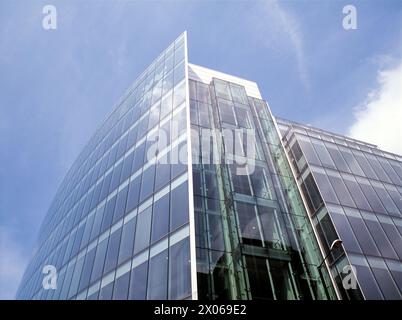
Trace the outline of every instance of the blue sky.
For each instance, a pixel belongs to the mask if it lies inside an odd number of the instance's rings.
[[[279,116],[365,139],[392,151],[402,153],[400,146],[402,130],[395,126],[402,118],[402,4],[399,0],[373,1],[160,1],[143,2],[139,1],[51,0],[43,1],[1,0],[0,5],[0,256],[0,299],[13,297],[22,273],[31,255],[40,224],[61,180],[85,143],[137,75],[176,37],[186,29],[188,33],[190,62],[256,81],[275,114]],[[58,29],[47,31],[42,28],[42,9],[45,4],[56,5]],[[354,4],[357,10],[357,29],[345,31],[342,26],[342,7],[347,4]]]

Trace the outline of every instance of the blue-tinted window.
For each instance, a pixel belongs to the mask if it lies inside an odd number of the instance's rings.
[[[118,229],[118,230],[113,233],[110,237],[105,261],[104,269],[103,273],[105,274],[112,270],[116,267],[119,252],[119,248],[121,232],[121,228]]]
[[[149,266],[149,270],[147,292],[147,299],[152,300],[160,300],[167,299],[167,284],[168,254],[168,250],[164,250],[164,251],[155,256],[150,259]]]
[[[141,179],[141,175],[132,180],[129,185],[129,190],[127,199],[126,212],[129,212],[134,209],[138,205],[140,188]]]
[[[156,165],[156,169],[155,186],[155,191],[159,190],[161,188],[167,184],[170,180],[170,164],[164,164],[160,163]]]
[[[150,232],[152,212],[152,208],[151,206],[146,209],[137,215],[137,222],[135,238],[134,249],[134,254],[138,253],[144,249],[149,246],[150,236]]]
[[[188,210],[188,184],[189,183],[185,182],[171,191],[171,197],[170,202],[171,206],[170,215],[171,219],[170,220],[170,230],[173,230],[187,222],[189,217]]]
[[[86,254],[84,265],[82,271],[80,283],[78,292],[82,291],[85,288],[89,285],[90,278],[94,260],[96,252],[96,249],[94,248]]]
[[[110,199],[109,199],[105,206],[105,210],[103,219],[102,223],[101,232],[103,232],[108,229],[111,225],[112,223],[114,210],[117,196],[114,196]]]
[[[137,147],[134,151],[135,154],[132,169],[132,173],[134,173],[139,169],[142,167],[144,158],[145,148],[145,143],[142,143],[141,145]]]
[[[134,217],[134,218],[125,224],[124,224],[122,232],[121,241],[119,252],[118,264],[126,260],[132,256],[133,249],[134,243],[135,230],[136,222],[136,217]]]
[[[68,298],[69,299],[74,296],[77,292],[79,284],[79,282],[82,270],[84,263],[84,256],[83,256],[78,259],[74,269],[74,272],[73,277],[71,282],[69,291]]]
[[[110,185],[109,190],[110,192],[116,189],[120,182],[120,177],[123,165],[123,161],[122,161],[114,168],[113,172],[113,176]]]
[[[109,172],[107,176],[105,176],[104,180],[103,178],[103,182],[101,194],[99,200],[101,201],[108,195],[109,191],[110,182],[112,178],[112,173],[114,172]]]
[[[81,241],[84,231],[84,225],[82,225],[82,226],[78,228],[76,235],[75,242],[74,240],[74,245],[73,245],[70,257],[71,257],[75,256],[78,252],[80,247]]]
[[[126,300],[128,296],[129,281],[130,273],[128,272],[115,280],[115,282],[113,294],[113,299],[116,300]]]
[[[189,241],[187,237],[186,239],[181,241],[170,248],[169,259],[170,263],[169,270],[169,299],[183,299],[191,294],[191,286],[190,263]]]
[[[84,233],[82,237],[80,248],[81,249],[85,247],[88,244],[89,238],[91,235],[92,226],[94,222],[95,218],[95,214],[94,214],[89,217],[88,218],[86,223],[85,224],[85,228]]]
[[[155,169],[155,165],[152,165],[146,169],[143,173],[141,190],[140,197],[140,202],[141,202],[149,197],[153,192],[154,185]]]
[[[99,300],[110,300],[112,298],[113,288],[113,282],[112,282],[105,286],[106,287],[101,288],[99,295]]]
[[[108,241],[108,237],[98,244],[94,263],[91,276],[91,282],[93,282],[101,277],[103,270],[104,262],[106,254]]]
[[[157,201],[155,203],[153,209],[152,227],[151,242],[152,243],[160,239],[168,233],[169,229],[169,193]]]
[[[116,204],[113,219],[113,223],[117,221],[124,216],[127,198],[128,191],[128,187],[127,185],[124,189],[120,190],[117,196]]]
[[[131,274],[130,282],[129,299],[132,300],[142,300],[146,299],[147,280],[148,268],[148,260],[140,265],[132,269]]]
[[[91,233],[90,240],[92,240],[97,236],[99,235],[104,213],[105,206],[103,205],[102,207],[98,208],[95,214],[95,217],[92,230]]]
[[[131,168],[134,157],[134,152],[131,152],[124,160],[123,168],[122,171],[120,181],[121,182],[125,181],[130,175],[131,173]]]

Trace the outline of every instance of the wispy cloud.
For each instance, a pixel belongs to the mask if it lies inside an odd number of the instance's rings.
[[[23,253],[23,249],[19,243],[13,237],[10,228],[6,228],[0,225],[0,251],[1,255],[0,264],[0,299],[14,299],[17,288],[22,276],[27,262],[27,257]]]
[[[372,91],[367,95],[367,99],[360,105],[355,108],[355,123],[349,128],[349,135],[355,138],[376,144],[381,148],[398,154],[402,154],[402,132],[400,123],[402,118],[402,60],[400,64],[392,69],[383,70],[378,73],[378,88]]]
[[[303,45],[303,35],[300,24],[296,16],[288,10],[287,10],[276,0],[273,0],[259,3],[253,8],[252,21],[251,22],[257,29],[255,34],[264,45],[271,50],[285,52],[287,48],[290,48],[293,53],[297,66],[297,71],[299,78],[306,90],[309,90],[310,86]]]

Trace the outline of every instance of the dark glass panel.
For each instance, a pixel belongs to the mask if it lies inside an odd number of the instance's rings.
[[[82,271],[79,287],[78,292],[82,291],[85,288],[89,285],[90,278],[94,260],[96,252],[96,247],[89,252],[86,253],[84,265]]]
[[[184,224],[188,221],[189,217],[188,208],[188,183],[186,182],[180,185],[171,191],[170,206],[171,204],[170,217],[170,229],[171,231]]]
[[[191,283],[190,262],[190,258],[189,239],[187,238],[169,248],[169,254],[169,293],[168,298],[176,300],[184,298],[190,296],[191,292]]]
[[[129,286],[129,282],[130,274],[128,271],[127,273],[116,279],[115,282],[113,294],[113,300],[127,300]]]
[[[116,195],[109,199],[105,206],[105,210],[104,217],[102,222],[101,233],[108,229],[111,225],[112,223],[114,210],[117,196]]]
[[[160,239],[168,233],[169,229],[169,210],[170,206],[169,201],[169,194],[168,194],[157,200],[154,204],[153,210],[151,243],[153,243]]]
[[[113,224],[114,223],[124,216],[127,198],[128,192],[128,187],[127,185],[124,189],[120,190],[117,196],[116,204],[114,212],[113,220]]]
[[[105,257],[106,255],[108,240],[108,238],[98,244],[94,263],[91,276],[91,283],[100,278],[101,274],[102,275]]]
[[[149,197],[153,193],[154,187],[155,169],[155,165],[152,165],[145,170],[144,170],[142,178],[142,182],[140,196],[140,202],[141,202]]]
[[[110,237],[106,256],[103,274],[107,274],[107,273],[115,268],[117,264],[119,249],[121,233],[122,229],[120,228],[114,232]]]
[[[246,203],[236,202],[237,212],[237,216],[241,235],[243,243],[248,244],[253,244],[261,246],[262,245],[261,238],[261,234],[260,234],[254,205],[248,204]]]
[[[167,299],[167,283],[168,279],[167,275],[168,271],[168,250],[164,250],[164,251],[155,256],[150,259],[149,266],[149,270],[147,292],[147,299],[152,300],[162,300]]]
[[[121,241],[119,252],[118,264],[126,260],[132,256],[133,249],[134,245],[135,230],[136,222],[136,217],[135,217],[123,225],[123,227]]]
[[[127,200],[126,211],[127,213],[134,209],[138,205],[139,199],[140,186],[141,180],[141,176],[139,176],[130,182],[129,186],[129,190]]]
[[[152,212],[152,208],[151,206],[146,209],[138,214],[137,218],[137,222],[135,238],[134,247],[134,254],[138,253],[144,249],[149,246],[150,236],[150,232]]]
[[[147,261],[132,269],[131,274],[130,282],[129,299],[132,300],[142,300],[146,299],[147,278],[148,270],[148,261]]]

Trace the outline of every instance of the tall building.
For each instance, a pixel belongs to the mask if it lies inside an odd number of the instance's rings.
[[[400,298],[402,284],[401,243],[402,187],[401,157],[382,152],[373,146],[273,117],[267,103],[262,99],[256,83],[189,63],[187,56],[187,39],[185,32],[158,56],[125,93],[114,109],[87,144],[65,177],[42,224],[36,249],[21,282],[17,295],[18,299],[205,299],[216,300],[239,299],[379,299]],[[350,203],[344,203],[339,192],[342,179],[348,187],[358,185],[366,197],[366,192],[378,193],[377,205],[382,204],[382,212],[367,198],[367,207],[360,208],[351,190],[349,196]],[[354,173],[358,153],[371,163],[373,177],[363,174],[369,165]],[[339,166],[332,149],[351,155],[344,161],[348,171]],[[314,161],[309,156],[315,142],[323,148],[316,151]],[[319,178],[331,180],[333,198],[328,198],[330,182],[319,183]],[[344,243],[335,247],[330,244],[340,238]],[[332,168],[321,158],[327,149],[325,161],[332,160]],[[379,167],[388,181],[378,175]],[[377,228],[384,230],[380,237]]]
[[[322,130],[281,119],[276,119],[299,186],[320,241],[323,245],[326,253],[334,240],[340,238],[343,242],[342,250],[335,251],[328,258],[330,270],[337,283],[343,298],[387,299],[402,299],[402,157],[380,150],[376,146]],[[353,272],[358,284],[356,290],[345,290],[341,280],[343,269],[350,265],[354,267]]]

